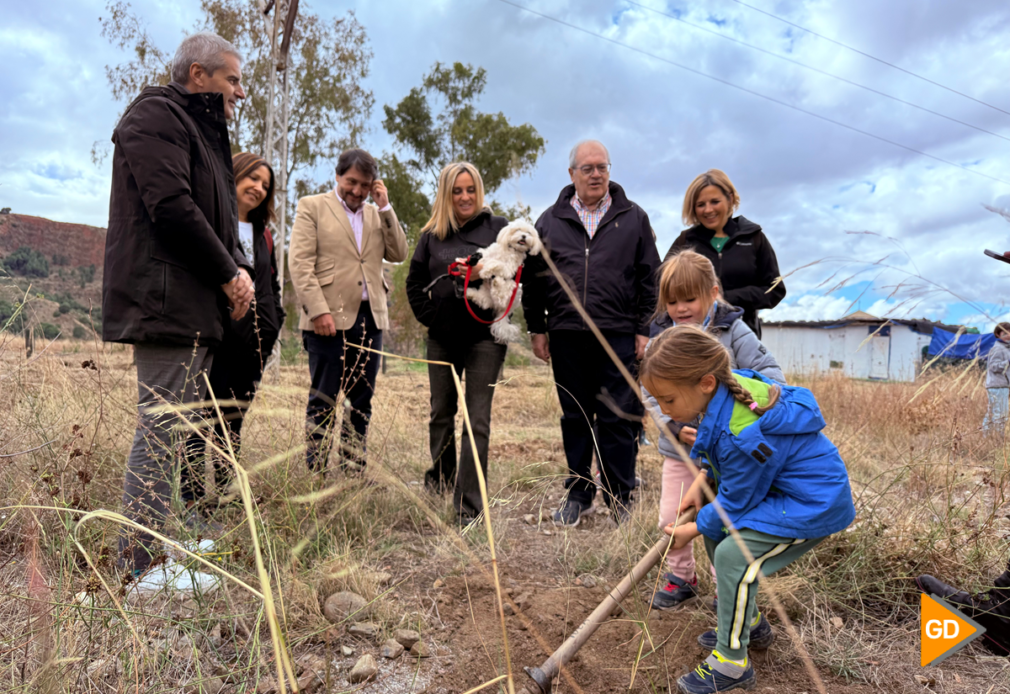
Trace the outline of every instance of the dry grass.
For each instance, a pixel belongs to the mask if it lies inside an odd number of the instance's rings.
[[[232,584],[203,596],[126,597],[126,622],[71,539],[79,511],[119,508],[124,462],[134,430],[136,383],[128,347],[59,341],[27,364],[17,337],[0,344],[0,453],[15,453],[54,441],[36,451],[0,460],[0,492],[5,500],[0,529],[0,690],[56,692],[199,691],[251,691],[277,671],[262,601]],[[360,654],[378,650],[322,616],[322,601],[336,590],[353,590],[368,599],[367,618],[380,626],[380,640],[398,628],[419,629],[437,657],[382,662],[379,679],[364,688],[370,692],[462,691],[505,674],[505,656],[493,600],[487,537],[480,527],[454,532],[450,500],[426,495],[418,483],[430,462],[427,445],[428,389],[425,367],[391,361],[388,373],[380,377],[369,444],[370,484],[334,475],[322,483],[308,474],[297,451],[302,442],[308,367],[300,361],[269,374],[246,425],[241,462],[249,471],[263,548],[288,646],[298,660],[321,654],[327,662],[323,691],[351,691],[345,672]],[[916,574],[933,573],[979,588],[1007,565],[1007,450],[978,432],[986,404],[979,371],[944,373],[918,394],[921,384],[883,384],[824,377],[801,383],[813,388],[850,470],[860,516],[851,529],[824,543],[791,570],[770,579],[832,691],[919,691]],[[574,531],[560,532],[536,520],[560,500],[564,464],[554,387],[546,367],[510,367],[495,399],[488,485],[498,561],[514,598],[524,591],[568,590],[587,575],[612,583],[633,565],[655,540],[661,461],[654,447],[643,450],[639,463],[645,483],[630,527],[618,529],[599,514]],[[932,692],[1007,692],[1010,682],[1001,662],[974,647],[929,672]],[[227,510],[218,519],[229,529],[219,541],[222,567],[254,586],[258,585],[250,530],[240,510]],[[686,645],[707,619],[697,611],[657,623],[631,604],[624,619],[643,626],[652,640]],[[106,581],[117,581],[111,562],[118,527],[97,518],[81,527],[78,538]],[[782,638],[758,671],[784,693],[802,672],[795,650]],[[668,691],[683,669],[646,655],[635,691]],[[510,623],[509,637],[528,636],[541,653],[561,643],[534,620]],[[589,661],[586,655],[579,675],[561,684],[562,691],[596,691],[582,675],[633,664]],[[569,631],[577,622],[578,597],[557,608]],[[469,622],[479,638],[462,642],[453,624]],[[172,521],[165,534],[190,540],[182,523]],[[539,654],[529,651],[514,667],[539,664]],[[460,590],[449,595],[435,581]],[[484,691],[502,691],[504,679]]]

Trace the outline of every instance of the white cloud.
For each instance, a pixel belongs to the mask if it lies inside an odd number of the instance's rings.
[[[915,310],[941,313],[945,303],[997,303],[1010,285],[1010,268],[983,257],[982,248],[1010,249],[1010,224],[980,207],[984,203],[1009,207],[1008,187],[783,107],[494,0],[441,0],[437,3],[388,0],[357,5],[356,14],[368,32],[374,58],[367,86],[375,92],[376,106],[365,144],[378,152],[391,146],[381,127],[382,105],[398,103],[436,61],[473,63],[488,69],[488,89],[479,107],[534,125],[549,142],[537,171],[503,188],[501,198],[515,194],[539,214],[568,181],[566,156],[572,143],[587,136],[605,140],[614,160],[613,177],[650,213],[662,255],[681,229],[680,210],[684,189],[695,175],[714,166],[727,171],[743,195],[742,213],[763,226],[777,253],[788,290],[787,304],[774,315],[827,315],[847,300],[823,293],[848,272],[863,271],[858,279],[877,279],[873,302],[916,275],[929,282],[891,298],[889,306],[907,310],[902,300],[914,296],[923,301]],[[106,223],[110,164],[97,169],[88,160],[93,141],[107,142],[119,105],[110,99],[103,68],[127,58],[98,35],[104,0],[60,1],[14,8],[6,15],[0,60],[17,68],[0,74],[5,155],[0,162],[0,203],[25,213],[101,225]],[[1010,143],[747,49],[618,0],[520,0],[534,10],[856,127],[1010,182]],[[977,0],[969,13],[956,3],[923,3],[918,0],[810,0],[773,6],[791,20],[1010,111],[1005,75],[1010,74],[1010,6],[997,0]],[[726,24],[705,26],[992,131],[1009,135],[1007,116],[732,3],[718,5],[642,0],[647,4],[704,24],[712,15]],[[199,19],[196,0],[162,1],[136,7],[167,50]],[[51,165],[58,171],[82,171],[80,179],[56,181],[31,173]],[[894,270],[869,266],[886,255]],[[330,162],[319,162],[318,178],[329,176]],[[312,9],[324,15],[339,11],[320,4]],[[847,231],[871,231],[883,236],[853,236]]]

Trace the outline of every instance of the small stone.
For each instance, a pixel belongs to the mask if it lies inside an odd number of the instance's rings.
[[[436,579],[433,584],[433,589],[438,589],[444,586],[444,582],[440,579]]]
[[[530,598],[529,593],[523,593],[512,600],[520,611],[524,609],[524,607],[528,605]]]
[[[364,682],[374,678],[378,672],[378,668],[373,656],[369,654],[365,654],[357,661],[348,676],[348,681],[353,684]]]
[[[348,633],[365,638],[374,638],[379,632],[379,626],[373,623],[367,622],[360,622],[354,624],[348,629]]]
[[[380,647],[380,656],[389,659],[395,659],[401,656],[406,648],[394,639],[389,639]]]
[[[914,676],[917,683],[925,687],[931,686],[935,684],[935,680],[934,678],[922,676],[918,674]]]
[[[839,617],[835,616],[830,619],[830,624],[837,629],[842,629],[844,625],[843,620]]]
[[[552,531],[548,530],[544,530],[543,529],[542,534],[546,536],[550,536],[553,534]]]
[[[574,582],[574,585],[580,587],[584,584],[581,578],[576,578]]]
[[[394,639],[407,650],[420,640],[420,633],[414,630],[402,629],[397,629],[394,634]]]
[[[215,649],[219,649],[223,642],[221,624],[216,624],[211,630],[207,639],[210,645]]]
[[[277,690],[276,680],[268,677],[259,681],[256,690],[257,694],[274,694]]]
[[[350,591],[342,591],[329,596],[324,603],[323,612],[327,619],[334,623],[338,623],[353,617],[360,619],[366,615],[368,604],[364,597]]]
[[[597,583],[597,579],[593,576],[588,574],[580,577],[581,583],[582,581],[582,586],[590,589],[596,587]]]
[[[354,649],[348,646],[344,645],[342,646],[341,647],[341,651],[344,656],[349,656],[353,655],[354,651]]]
[[[511,603],[503,603],[503,611],[506,616],[510,616],[515,614],[515,610]]]
[[[410,648],[410,654],[415,657],[424,658],[430,657],[430,650],[424,641],[418,641]]]
[[[537,522],[537,517],[533,514],[527,514],[523,516],[524,522],[529,525],[535,525]]]

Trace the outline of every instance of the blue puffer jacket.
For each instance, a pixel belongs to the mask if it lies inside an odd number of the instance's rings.
[[[725,386],[720,385],[709,404],[698,431],[691,457],[707,460],[711,466],[709,474],[718,484],[716,499],[734,526],[788,538],[809,539],[824,537],[840,531],[853,523],[855,512],[847,471],[835,445],[821,432],[826,423],[810,390],[796,386],[782,386],[778,403],[761,417],[736,401]],[[700,532],[717,542],[729,535],[714,504],[708,504],[698,514],[697,525]],[[761,407],[767,404],[769,388],[775,383],[750,369],[733,372]]]

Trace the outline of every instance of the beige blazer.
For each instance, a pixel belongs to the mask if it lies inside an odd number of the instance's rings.
[[[347,214],[333,190],[324,194],[305,197],[299,200],[290,242],[289,271],[299,304],[299,329],[313,330],[312,318],[328,312],[332,314],[337,330],[348,330],[353,324],[362,302],[362,282],[366,282],[370,306],[377,327],[381,330],[388,329],[387,295],[389,290],[382,273],[382,261],[401,262],[406,259],[408,249],[405,235],[392,208],[382,213],[374,204],[364,204],[362,247],[360,253]]]

